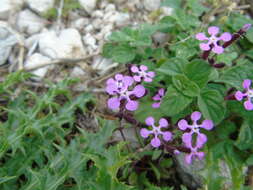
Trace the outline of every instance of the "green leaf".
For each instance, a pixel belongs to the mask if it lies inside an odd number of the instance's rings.
[[[226,110],[225,105],[224,99],[223,97],[218,91],[206,88],[207,89],[203,89],[198,97],[198,105],[200,110],[203,114],[205,118],[205,119],[209,119],[213,121],[216,125],[217,124],[224,118]]]
[[[167,75],[172,76],[176,75],[181,74],[184,72],[184,68],[186,64],[187,66],[188,61],[184,59],[180,58],[173,58],[169,59],[162,64],[157,70],[157,71]]]
[[[162,100],[161,106],[160,108],[163,112],[165,114],[168,116],[172,116],[177,114],[182,111],[191,103],[193,99],[190,97],[186,96],[178,91],[173,87],[171,86],[167,88],[167,91],[165,95]]]
[[[230,53],[226,53],[217,55],[217,62],[225,63],[225,64],[230,66],[232,65],[232,61],[236,59],[238,57],[238,53],[236,52],[232,52]]]
[[[194,82],[201,88],[205,87],[206,83],[208,82],[209,76],[211,73],[212,67],[205,61],[199,59],[195,59],[185,66],[185,74],[190,80]]]
[[[126,63],[131,61],[134,60],[134,59],[136,55],[135,50],[136,52],[135,48],[131,47],[128,45],[122,45],[124,44],[118,45],[107,43],[103,48],[103,55],[108,58],[111,58],[113,61],[121,63]]]
[[[250,122],[246,121],[244,121],[240,129],[238,137],[235,143],[237,147],[241,150],[244,150],[252,147],[253,143],[253,126]]]
[[[166,6],[176,9],[180,8],[181,4],[181,0],[164,0],[161,5],[162,6]]]
[[[243,80],[248,78],[251,79],[253,78],[253,67],[251,63],[245,63],[247,64],[232,67],[224,72],[221,76],[220,74],[220,78],[214,81],[221,82],[223,82],[232,86],[238,89],[243,90],[242,88],[242,84]]]
[[[190,80],[184,75],[177,75],[172,77],[173,84],[177,89],[179,91],[185,95],[187,96],[194,97],[199,95],[200,91],[200,89],[196,83]]]
[[[158,109],[154,109],[152,106],[152,104],[155,102],[150,98],[152,97],[145,97],[141,99],[139,103],[139,107],[138,110],[135,111],[134,115],[137,120],[141,122],[145,122],[145,119],[150,116],[154,117],[157,120],[166,115],[161,111],[163,110]]]

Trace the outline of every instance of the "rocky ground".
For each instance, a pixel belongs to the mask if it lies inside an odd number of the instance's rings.
[[[114,68],[118,66],[118,63],[113,63],[111,60],[103,58],[100,54],[103,46],[111,32],[126,26],[136,26],[140,23],[147,22],[153,22],[160,17],[171,14],[172,9],[168,7],[160,8],[161,0],[63,0],[1,0],[0,5],[0,66],[1,72],[10,72],[21,69],[24,69],[38,76],[34,78],[33,85],[41,85],[42,79],[49,79],[52,81],[58,81],[68,76],[77,77],[82,79],[85,85],[79,86],[79,91],[87,87],[87,80],[96,77],[104,78]]]

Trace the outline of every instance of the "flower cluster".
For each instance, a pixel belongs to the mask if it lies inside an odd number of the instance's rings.
[[[198,122],[201,118],[202,114],[200,112],[196,111],[191,114],[191,116],[192,124],[190,124],[184,119],[183,119],[178,122],[178,126],[180,130],[184,131],[188,131],[183,134],[182,139],[183,142],[191,151],[190,155],[186,157],[186,162],[189,163],[191,162],[191,157],[194,155],[199,155],[197,152],[198,149],[203,147],[203,145],[207,142],[207,138],[205,134],[201,133],[200,131],[201,127],[203,129],[210,130],[212,129],[214,125],[212,121],[210,120],[205,120],[201,123],[199,124]],[[193,142],[193,135],[195,134],[197,135],[196,142],[196,143]],[[198,158],[202,158],[204,156],[202,152],[201,154],[202,156],[198,156]],[[193,144],[195,144],[196,145],[194,147]]]
[[[220,54],[224,52],[224,48],[223,47],[220,43],[221,41],[226,42],[230,41],[232,39],[232,35],[230,33],[226,32],[220,35],[219,37],[217,36],[219,32],[219,27],[215,26],[212,26],[208,28],[208,32],[210,35],[210,37],[207,37],[204,33],[200,33],[196,34],[195,38],[201,41],[207,41],[204,43],[200,43],[200,49],[202,49],[204,51],[211,51],[217,54]]]
[[[244,106],[246,110],[253,110],[253,89],[249,87],[251,86],[251,80],[247,79],[244,80],[242,85],[245,90],[245,92],[237,91],[235,95],[235,98],[239,101],[244,100],[242,99],[246,99],[245,103],[244,101]]]
[[[157,148],[163,145],[168,151],[171,150],[174,154],[178,154],[182,151],[187,153],[185,157],[185,161],[187,164],[191,164],[192,160],[196,158],[200,160],[204,159],[205,153],[200,150],[204,146],[208,139],[202,130],[211,130],[214,128],[214,124],[212,120],[205,119],[200,122],[202,115],[200,112],[196,111],[190,115],[191,123],[184,119],[181,119],[177,124],[179,130],[183,131],[182,140],[184,146],[173,147],[169,146],[167,142],[172,141],[173,137],[172,132],[168,131],[169,122],[164,118],[160,118],[156,124],[154,117],[150,116],[146,118],[145,122],[147,126],[146,128],[141,128],[140,135],[145,139],[150,138],[152,147]],[[152,82],[155,76],[155,72],[151,71],[148,71],[148,67],[144,65],[136,66],[138,65],[133,65],[129,70],[132,76],[125,76],[121,74],[116,74],[115,77],[107,80],[106,92],[111,96],[108,100],[107,104],[110,109],[116,110],[120,108],[121,111],[125,109],[129,111],[135,111],[138,107],[138,99],[144,96],[147,91],[145,89],[141,82],[145,82],[149,83]],[[202,58],[208,61],[213,67],[218,68],[225,66],[224,62],[216,64],[214,58],[208,58],[209,54],[212,52],[216,54],[220,54],[224,52],[224,49],[230,45],[248,30],[251,26],[250,24],[246,24],[237,32],[232,35],[227,32],[225,32],[219,35],[220,28],[216,26],[212,26],[208,28],[208,33],[211,37],[207,37],[204,33],[199,33],[195,35],[196,39],[203,42],[199,44],[200,48],[204,51]],[[245,99],[244,106],[246,110],[253,110],[253,90],[251,87],[251,80],[246,78],[243,82],[244,91],[237,91],[234,96],[239,102]],[[160,88],[156,94],[152,98],[153,101],[152,108],[159,108],[165,95],[165,88]]]
[[[140,133],[143,138],[147,138],[151,135],[153,135],[153,137],[151,141],[151,145],[154,147],[159,147],[161,144],[161,139],[160,141],[159,136],[162,136],[163,140],[167,142],[168,141],[172,140],[172,133],[168,131],[162,131],[163,128],[167,128],[169,124],[168,123],[166,119],[162,118],[159,121],[159,125],[157,126],[155,125],[155,121],[153,117],[149,116],[151,117],[146,118],[145,123],[146,121],[147,126],[151,126],[152,128],[152,130],[147,130],[149,129],[143,128],[141,129]]]
[[[157,91],[159,92],[152,98],[154,101],[157,101],[151,105],[153,106],[151,107],[155,108],[159,108],[162,101],[162,99],[165,94],[165,89],[161,88]]]
[[[143,85],[139,84],[135,84],[135,80],[137,82],[141,82],[142,79],[147,82],[152,82],[152,78],[155,76],[155,72],[147,72],[148,68],[146,67],[147,66],[141,65],[139,69],[137,66],[132,66],[131,69],[133,73],[137,73],[138,74],[132,77],[130,76],[124,76],[121,74],[116,74],[114,78],[111,78],[107,80],[106,92],[113,97],[109,98],[107,103],[109,108],[113,110],[119,109],[121,105],[125,107],[125,108],[130,111],[134,111],[139,108],[138,107],[138,101],[134,100],[134,99],[143,97],[146,91]]]

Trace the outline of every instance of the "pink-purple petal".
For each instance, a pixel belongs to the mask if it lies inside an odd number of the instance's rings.
[[[168,121],[166,119],[162,118],[159,120],[159,126],[162,127],[167,127],[168,125]]]
[[[196,111],[191,114],[191,118],[193,121],[197,121],[201,118],[202,114],[200,112]]]
[[[107,103],[109,108],[114,110],[119,108],[120,104],[120,102],[119,98],[115,97],[113,97],[107,100],[109,101]]]
[[[118,81],[123,79],[123,75],[121,74],[116,74],[115,77],[116,80]]]
[[[163,139],[166,141],[170,141],[172,139],[172,135],[171,132],[163,132],[162,136],[163,134]]]
[[[197,136],[197,140],[196,145],[199,149],[200,148],[207,142],[207,138],[205,134],[202,133],[198,133]]]
[[[162,88],[160,88],[158,92],[158,93],[160,96],[164,96],[165,92],[166,91]]]
[[[152,106],[152,107],[156,109],[157,108],[159,108],[161,103],[159,102],[155,102],[157,103],[153,103]]]
[[[222,34],[219,39],[224,41],[225,42],[230,41],[232,39],[232,35],[230,33],[226,32]]]
[[[211,121],[213,120],[205,120],[201,123],[203,124],[199,127],[206,129],[207,130],[211,130],[214,126],[213,122]]]
[[[244,105],[245,109],[251,111],[249,110],[253,110],[253,105],[250,99],[248,99],[248,100],[244,102]]]
[[[192,153],[188,154],[185,156],[185,163],[187,164],[191,164],[192,160]]]
[[[141,76],[137,75],[135,76],[133,76],[133,77],[136,82],[140,82],[141,80]]]
[[[133,111],[137,110],[138,106],[138,102],[137,101],[129,100],[126,104],[126,106],[125,106],[127,110],[132,111]]]
[[[161,99],[160,95],[158,94],[157,94],[151,98],[156,101],[160,101]]]
[[[118,89],[119,88],[115,85],[117,84],[111,83],[107,85],[106,88],[106,92],[111,95],[113,95],[117,93]]]
[[[148,126],[153,126],[155,122],[154,118],[152,116],[148,116],[150,117],[147,117],[145,121]]]
[[[195,35],[196,39],[201,40],[199,41],[207,40],[208,40],[208,39],[204,33],[199,33]]]
[[[239,101],[241,101],[245,96],[245,94],[240,91],[237,91],[235,94],[235,98]]]
[[[249,89],[251,85],[251,80],[249,79],[245,79],[243,82],[243,88],[245,89]]]
[[[208,33],[211,35],[217,35],[219,32],[219,27],[215,26],[212,26],[208,28]]]
[[[111,84],[115,84],[116,82],[113,78],[109,78],[106,82],[107,85]]]
[[[131,86],[134,82],[133,78],[129,76],[125,76],[124,75],[123,80],[124,85]]]
[[[141,71],[147,71],[148,69],[148,67],[144,65],[141,65],[140,68]]]
[[[148,76],[152,78],[155,77],[155,72],[151,71],[147,73]]]
[[[217,45],[213,47],[212,50],[214,53],[218,54],[222,54],[224,52],[224,48],[220,46]]]
[[[156,148],[160,146],[161,144],[161,142],[159,138],[158,137],[154,137],[151,141],[151,145]]]
[[[145,92],[145,90],[144,86],[140,85],[139,85],[135,86],[135,88],[133,89],[133,93],[136,97],[140,98],[140,97],[144,96]]]
[[[146,129],[147,128],[142,128],[140,131],[140,135],[144,138],[146,138],[153,132]]]
[[[204,158],[205,154],[204,152],[197,152],[196,155],[200,161],[201,160]]]
[[[201,50],[206,51],[210,50],[210,45],[206,43],[200,43],[199,46]]]
[[[134,66],[131,67],[131,71],[135,73],[138,72],[139,72],[139,71],[138,67],[134,65]]]
[[[185,130],[190,127],[188,123],[185,119],[183,119],[178,122],[178,126],[180,130]]]
[[[152,78],[146,77],[144,79],[145,82],[152,82],[154,80]]]
[[[182,140],[187,147],[191,147],[192,145],[192,133],[184,133],[182,136]]]

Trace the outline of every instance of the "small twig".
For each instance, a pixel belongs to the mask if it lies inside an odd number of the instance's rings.
[[[23,69],[24,51],[25,53],[24,37],[19,33],[12,28],[8,23],[1,21],[0,22],[0,27],[6,28],[9,32],[16,36],[16,37],[18,41],[18,43],[20,47],[19,55],[18,60],[18,69],[21,70]]]

